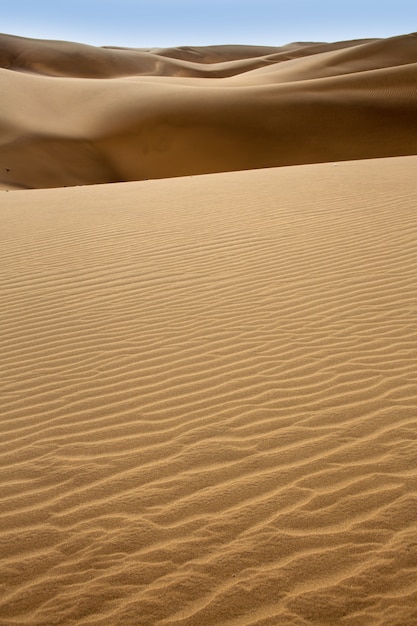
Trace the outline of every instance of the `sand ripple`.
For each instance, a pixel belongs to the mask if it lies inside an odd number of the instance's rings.
[[[27,624],[213,625],[338,624],[410,625],[417,622],[417,475],[416,470],[417,338],[415,157],[274,169],[108,186],[0,194],[2,215],[0,338],[1,376],[0,623],[8,626]]]

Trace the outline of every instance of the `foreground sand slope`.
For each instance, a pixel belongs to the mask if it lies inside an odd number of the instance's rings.
[[[406,625],[417,623],[417,309],[417,220],[416,157],[285,168],[68,189],[1,192],[1,372],[0,473],[1,625],[56,624],[185,625]]]
[[[34,188],[148,179],[306,163],[417,154],[417,117],[415,113],[417,70],[417,36],[408,35],[384,40],[310,45],[295,44],[282,48],[231,46],[166,50],[133,50],[102,48],[59,42],[45,42],[7,36],[0,36],[0,90],[0,185],[9,188],[29,187]]]

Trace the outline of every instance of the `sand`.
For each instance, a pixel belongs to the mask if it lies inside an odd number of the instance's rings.
[[[0,385],[0,625],[254,626],[367,625],[410,626],[417,623],[417,243],[417,156],[399,156],[395,149],[412,152],[413,126],[401,137],[414,94],[410,81],[415,72],[411,51],[417,40],[412,36],[383,41],[334,44],[295,44],[273,54],[291,57],[268,65],[266,49],[187,49],[126,52],[127,64],[150,55],[209,72],[219,64],[262,64],[205,88],[194,75],[82,78],[51,74],[56,45],[71,52],[71,45],[3,38],[11,69],[2,70],[12,108],[1,108],[2,157],[16,158],[0,193]],[[213,135],[213,151],[230,140],[229,154],[218,154],[218,169],[231,157],[226,171],[164,177],[170,150],[158,161],[148,154],[156,179],[61,187],[65,183],[107,182],[98,146],[128,163],[138,135],[125,139],[115,123],[108,145],[103,138],[104,120],[116,119],[114,107],[131,107],[124,128],[134,119],[135,103],[128,98],[142,89],[145,109],[165,93],[178,94],[178,101],[162,99],[156,116],[171,105],[184,122],[183,105],[201,90],[212,97],[205,113],[218,127],[195,127],[196,137]],[[293,71],[289,96],[326,93],[316,124],[323,131],[320,162],[333,150],[327,115],[332,97],[357,127],[367,118],[371,131],[384,95],[387,126],[380,127],[379,145],[341,129],[337,142],[343,160],[308,164],[311,154],[299,135],[294,141],[304,164],[262,168],[263,153],[257,144],[245,155],[254,167],[229,172],[240,149],[230,138],[224,106],[254,117],[253,136],[281,114],[278,93]],[[204,147],[188,155],[185,139],[174,167],[210,164]],[[302,72],[327,73],[327,78],[306,79]],[[383,158],[361,159],[379,146]],[[33,67],[43,50],[43,75]],[[27,56],[9,52],[14,45],[23,46]],[[368,69],[377,57],[386,69]],[[351,72],[338,74],[332,59]],[[386,50],[397,51],[395,68]],[[90,139],[75,140],[75,128]],[[355,98],[364,110],[350,110]],[[242,130],[241,146],[250,141]],[[112,57],[116,50],[97,50]],[[285,162],[286,150],[275,151]]]
[[[320,162],[408,155],[417,154],[416,78],[417,74],[417,36],[413,34],[383,40],[268,48],[244,46],[226,46],[153,51],[98,48],[63,42],[45,42],[4,35],[0,37],[0,184],[13,188],[40,188],[149,179]]]

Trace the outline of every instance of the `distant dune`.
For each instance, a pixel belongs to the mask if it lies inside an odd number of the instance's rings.
[[[4,186],[34,188],[137,180],[297,164],[417,154],[416,82],[417,78],[417,37],[412,34],[384,40],[372,40],[322,44],[300,43],[277,48],[252,46],[222,46],[147,50],[93,47],[74,43],[34,40],[4,35],[0,36],[0,89],[0,123],[2,131],[0,150],[0,183]]]
[[[0,40],[0,175],[0,626],[414,626],[417,622],[417,123],[416,102],[417,38],[413,35],[387,39],[323,44],[301,43],[275,48],[241,46],[132,50],[38,41],[3,35]]]

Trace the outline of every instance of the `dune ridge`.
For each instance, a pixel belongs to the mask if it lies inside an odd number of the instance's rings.
[[[0,474],[0,622],[3,626],[70,624],[165,626],[310,624],[398,626],[417,622],[417,583],[416,412],[417,382],[416,270],[417,190],[414,182],[417,156],[317,164],[108,185],[0,193],[1,210],[0,315],[1,369]]]
[[[415,112],[417,65],[417,36],[411,34],[386,39],[314,44],[302,43],[279,47],[245,46],[182,47],[173,49],[140,49],[100,48],[67,42],[41,41],[5,35],[0,35],[0,86],[2,93],[0,104],[0,184],[2,188],[40,188],[139,180],[320,162],[411,155],[417,153],[417,122]]]

